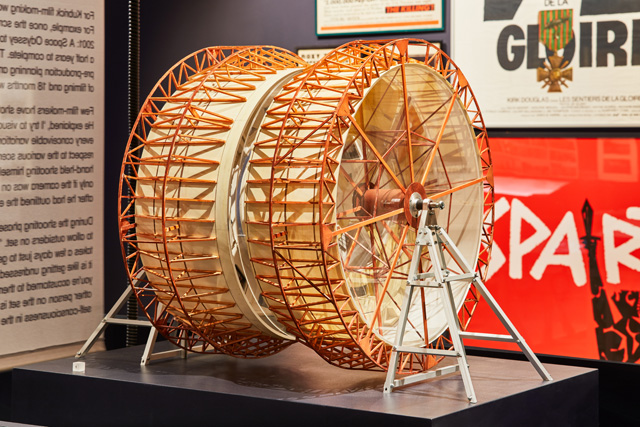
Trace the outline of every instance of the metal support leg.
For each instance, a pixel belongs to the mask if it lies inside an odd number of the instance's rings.
[[[396,335],[393,349],[389,363],[383,392],[388,393],[392,391],[395,378],[395,374],[398,368],[399,352],[396,350],[401,347],[403,343],[403,339],[406,328],[410,303],[413,295],[413,286],[408,285],[406,288],[405,295],[402,305],[401,313],[399,321],[399,326]]]
[[[150,331],[141,360],[140,364],[144,366],[148,365],[151,359],[153,352],[154,347],[157,339],[158,333],[157,329],[154,326]]]
[[[397,350],[402,346],[411,302],[413,295],[413,284],[416,279],[420,257],[413,256],[410,266],[405,294],[403,301],[394,344],[389,363],[383,393],[390,393],[395,385],[395,377],[398,366],[399,353]],[[424,226],[426,219],[424,216],[420,218],[420,225],[416,239],[414,253],[422,253],[422,248],[426,242],[426,235]]]
[[[115,319],[116,314],[124,307],[130,295],[132,295],[133,291],[131,287],[128,286],[113,306],[100,322],[97,327],[87,340],[80,350],[76,354],[76,358],[85,356],[102,334],[109,323],[120,323],[113,320],[125,320],[123,319]],[[146,321],[136,321],[138,325],[145,326],[151,326],[150,322]]]
[[[442,243],[438,236],[434,237],[435,232],[430,231],[428,237],[429,241],[428,246],[433,271],[435,275],[436,282],[441,291],[441,299],[443,306],[444,312],[449,328],[449,332],[460,370],[463,382],[468,398],[471,403],[476,403],[477,401],[470,374],[463,343],[460,337],[460,325],[457,316],[457,312],[451,290],[451,281],[445,281],[444,273],[448,272],[442,262],[443,258]]]
[[[432,232],[426,225],[427,215],[421,215],[412,260],[409,271],[406,291],[402,306],[394,345],[392,350],[384,387],[384,393],[390,393],[393,388],[444,375],[458,371],[462,372],[464,385],[470,400],[475,403],[475,397],[462,342],[458,334],[459,326],[455,312],[455,307],[449,288],[445,288],[446,283],[443,277],[442,268],[443,253],[436,253],[437,249]],[[429,252],[434,265],[432,274],[435,278],[436,282],[443,292],[443,301],[445,313],[451,330],[454,344],[453,350],[405,347],[402,345],[408,319],[409,310],[413,296],[414,287],[419,285],[420,280],[417,273],[421,255],[424,246],[428,246]],[[458,360],[458,364],[411,375],[399,379],[395,379],[398,368],[399,353],[411,353],[441,356],[455,356]]]
[[[425,207],[420,213],[420,220],[405,293],[395,339],[388,367],[384,388],[384,393],[389,393],[396,387],[409,384],[460,370],[468,399],[472,404],[477,402],[464,347],[463,338],[510,342],[518,344],[525,355],[541,377],[547,381],[552,381],[551,377],[497,303],[479,277],[469,265],[444,229],[436,224],[433,209],[443,207],[442,203],[436,203],[426,200],[422,203]],[[434,282],[427,286],[439,288],[444,312],[449,328],[452,344],[452,349],[443,350],[418,347],[406,347],[402,345],[410,308],[414,287],[425,286],[421,281],[425,277],[432,277]],[[450,283],[464,281],[471,282],[485,299],[491,309],[499,319],[510,335],[464,332],[461,328]],[[399,353],[412,353],[445,356],[455,356],[458,364],[396,379],[399,359]],[[428,247],[432,268],[432,273],[417,274],[419,262],[424,245]],[[445,246],[447,251],[462,270],[462,274],[453,274],[448,270],[444,254]]]
[[[513,339],[512,341],[516,343],[544,381],[550,381],[553,379],[512,323],[483,283],[477,274],[472,282],[481,295],[487,302],[489,306]],[[438,233],[446,245],[455,261],[463,268],[464,273],[470,273],[472,270],[458,249],[445,231],[440,227]],[[467,338],[486,339],[490,340],[491,334],[485,334],[485,338],[480,338],[472,333],[463,333],[462,336]],[[497,338],[503,338],[502,336],[496,335]],[[504,339],[497,339],[503,342]]]
[[[77,358],[85,356],[99,338],[104,332],[108,324],[113,324],[143,326],[151,328],[141,360],[141,365],[147,365],[153,359],[157,359],[179,355],[183,358],[186,358],[187,352],[183,349],[178,349],[155,353],[153,351],[157,339],[158,331],[149,320],[128,319],[118,318],[115,316],[121,311],[128,301],[129,297],[133,295],[133,287],[127,286],[125,290],[113,306],[100,322],[99,324],[75,356]],[[157,311],[162,309],[160,304],[156,308]]]

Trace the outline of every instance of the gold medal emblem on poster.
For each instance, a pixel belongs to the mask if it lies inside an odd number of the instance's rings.
[[[547,60],[542,67],[537,67],[537,82],[544,82],[543,88],[548,87],[548,92],[562,92],[561,86],[568,87],[565,81],[572,81],[572,68],[568,67],[569,61],[557,53],[573,40],[573,9],[565,9],[563,10],[554,10],[540,11],[538,16],[539,30],[539,40],[547,49]]]

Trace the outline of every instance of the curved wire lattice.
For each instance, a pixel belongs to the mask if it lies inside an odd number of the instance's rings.
[[[336,220],[337,207],[336,188],[339,179],[341,159],[349,129],[356,129],[362,138],[367,138],[354,116],[369,87],[392,67],[400,66],[404,77],[405,65],[412,62],[407,53],[409,44],[425,49],[424,64],[438,73],[449,84],[454,95],[449,105],[459,104],[463,106],[474,134],[483,176],[472,181],[459,183],[446,190],[426,195],[433,199],[444,198],[471,186],[480,186],[484,192],[482,228],[477,268],[484,279],[492,245],[493,205],[493,188],[490,155],[486,130],[474,96],[463,74],[444,53],[431,44],[420,40],[405,39],[391,42],[352,42],[333,51],[285,87],[274,103],[263,123],[263,131],[277,136],[264,138],[256,142],[257,147],[272,154],[270,158],[253,158],[252,165],[271,164],[271,176],[252,185],[269,186],[268,196],[253,203],[262,203],[268,212],[269,240],[254,239],[253,245],[270,245],[271,256],[256,256],[252,258],[265,298],[271,302],[271,308],[288,331],[314,349],[331,364],[354,369],[386,369],[391,349],[373,330],[379,312],[374,313],[372,326],[366,322],[354,307],[352,296],[345,287],[344,267],[338,254],[338,236],[348,231],[371,226],[403,213],[402,208],[365,219],[348,230],[339,227]],[[399,372],[410,372],[428,369],[440,360],[432,356],[405,354],[399,365]],[[397,239],[381,295],[392,278],[400,253],[412,251],[412,245],[406,243],[409,223]],[[478,295],[472,287],[462,302],[459,315],[462,326],[466,328],[478,301]],[[376,160],[404,194],[407,189],[386,163],[384,154],[375,152]],[[425,345],[443,349],[450,345],[445,333]],[[438,151],[438,144],[447,128],[448,113],[433,144],[432,159]],[[295,190],[312,188],[313,198],[297,198]],[[302,205],[312,213],[303,220],[293,214]],[[411,178],[424,186],[431,164],[431,160],[423,176]],[[403,103],[408,104],[405,91]]]
[[[226,285],[216,281],[222,279],[222,271],[218,261],[216,236],[213,227],[215,220],[211,214],[215,203],[216,171],[220,161],[209,154],[227,143],[224,136],[233,126],[233,119],[217,112],[215,106],[246,102],[246,94],[255,88],[254,83],[281,69],[306,65],[301,59],[281,48],[264,47],[218,47],[202,49],[179,62],[157,83],[142,108],[126,149],[121,176],[119,206],[121,248],[129,247],[131,255],[124,257],[135,294],[150,320],[160,333],[176,345],[192,351],[219,352],[241,357],[261,357],[276,353],[292,342],[264,334],[250,323],[236,307]],[[132,165],[133,175],[125,175],[125,165]],[[196,174],[184,175],[187,168],[196,170]]]

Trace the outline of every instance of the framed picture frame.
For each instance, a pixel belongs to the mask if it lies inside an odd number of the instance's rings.
[[[481,105],[486,125],[491,128],[586,128],[637,127],[640,120],[640,96],[637,89],[640,70],[639,43],[633,34],[640,32],[640,5],[634,3],[578,1],[570,2],[542,2],[535,0],[524,0],[516,2],[476,2],[451,2],[451,34],[452,58],[464,71]]]
[[[336,0],[316,0],[316,35],[321,36],[346,35],[403,32],[444,31],[444,0],[376,0],[358,1]]]

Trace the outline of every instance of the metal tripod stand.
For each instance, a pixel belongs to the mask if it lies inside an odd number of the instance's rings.
[[[410,199],[411,214],[419,218],[417,235],[395,339],[383,392],[389,393],[396,387],[455,372],[460,371],[468,399],[472,404],[477,402],[470,374],[462,338],[468,338],[492,341],[512,342],[517,344],[544,381],[552,381],[551,377],[503,311],[480,279],[478,273],[474,272],[445,230],[437,224],[435,209],[444,209],[444,203],[423,199],[416,192]],[[448,349],[432,349],[421,347],[403,346],[403,340],[414,290],[417,287],[436,288],[440,290],[440,296],[449,330],[452,346]],[[461,330],[451,286],[453,282],[472,282],[510,335],[466,332]],[[399,353],[409,353],[456,357],[457,364],[396,379],[399,357]],[[423,247],[427,246],[432,266],[430,272],[417,274]],[[462,274],[455,274],[447,268],[444,255],[445,249],[462,270]]]
[[[141,365],[148,365],[151,360],[164,358],[179,355],[186,359],[187,352],[183,349],[175,349],[154,353],[153,351],[158,335],[158,331],[149,320],[143,319],[131,319],[117,317],[119,313],[133,294],[133,287],[127,286],[125,290],[114,305],[104,317],[82,347],[76,354],[76,358],[84,357],[104,332],[108,324],[131,325],[151,328],[141,360]],[[137,285],[140,275],[134,281],[134,286]],[[156,309],[160,310],[161,306]]]

